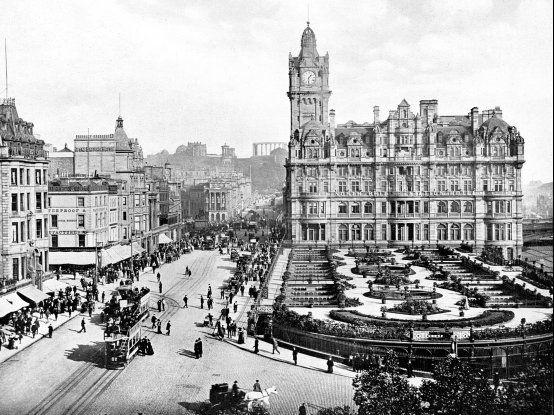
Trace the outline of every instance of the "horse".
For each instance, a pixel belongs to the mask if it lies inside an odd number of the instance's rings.
[[[270,406],[269,399],[270,395],[274,394],[278,394],[277,390],[275,386],[269,388],[263,389],[262,392],[254,391],[246,393],[244,400],[248,402],[248,407],[247,405],[248,412],[253,412],[254,407],[258,406],[262,406],[268,410]]]

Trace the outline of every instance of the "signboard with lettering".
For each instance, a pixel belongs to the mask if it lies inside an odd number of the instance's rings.
[[[50,213],[86,213],[86,209],[84,208],[50,208]]]
[[[86,234],[86,231],[84,230],[70,230],[66,231],[60,230],[49,230],[50,234],[55,235],[69,235]]]
[[[273,312],[273,307],[271,306],[264,306],[260,305],[257,309],[259,313],[264,314],[272,314]]]

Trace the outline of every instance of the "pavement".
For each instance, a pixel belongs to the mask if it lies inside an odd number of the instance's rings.
[[[46,338],[37,341],[7,358],[0,366],[0,414],[195,414],[200,406],[208,402],[210,386],[216,383],[232,383],[236,379],[242,389],[249,390],[258,378],[263,388],[275,386],[280,394],[271,397],[271,414],[296,414],[300,403],[305,402],[321,406],[353,405],[352,373],[336,364],[334,374],[326,373],[325,360],[300,354],[298,367],[292,364],[291,351],[282,349],[280,355],[273,355],[264,342],[260,342],[261,352],[255,355],[250,348],[253,340],[248,338],[245,347],[239,347],[234,340],[219,341],[202,323],[209,310],[200,308],[199,295],[206,295],[208,285],[212,286],[215,303],[211,314],[217,317],[226,300],[219,300],[219,290],[235,271],[235,263],[231,262],[228,255],[220,255],[215,251],[195,251],[161,267],[163,294],[159,294],[155,276],[149,271],[141,276],[137,287],[145,286],[152,289],[152,307],[160,296],[166,300],[167,308],[161,313],[151,307],[151,313],[162,319],[162,328],[170,319],[172,324],[171,335],[153,333],[145,320],[142,334],[150,338],[155,352],[153,356],[136,356],[124,370],[108,370],[104,368],[103,327],[100,323],[97,309],[90,320],[86,315],[87,333],[79,333],[81,317],[73,318],[57,328],[52,339]],[[238,311],[230,316],[241,322],[252,301],[248,296],[238,295]],[[195,360],[192,350],[194,342],[200,336],[204,345],[204,357]],[[187,265],[192,269],[192,277],[186,277],[183,272]],[[184,308],[182,299],[187,293],[189,309]]]

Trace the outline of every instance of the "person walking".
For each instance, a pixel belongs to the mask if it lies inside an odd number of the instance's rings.
[[[159,285],[159,292],[161,295],[162,291],[162,283],[160,280]]]
[[[49,338],[52,338],[53,330],[53,328],[51,324],[48,327],[48,332]]]
[[[276,351],[279,355],[280,353],[278,346],[279,346],[277,341],[273,336],[272,341],[273,349],[272,353],[273,355]]]
[[[84,332],[86,333],[85,319],[83,318],[82,317],[81,325],[81,329],[78,333]]]
[[[233,306],[234,313],[237,313],[238,307],[238,305],[236,301]]]
[[[334,363],[332,358],[331,355],[328,359],[327,364],[327,373],[333,373],[333,369]]]
[[[102,292],[101,297],[101,302],[104,303],[105,303],[105,292]]]
[[[157,302],[158,308],[158,312],[161,312],[162,310],[162,301],[160,298]]]
[[[220,294],[220,299],[224,299],[225,297],[225,290],[223,289],[221,289]]]
[[[241,295],[242,297],[244,294],[245,289],[244,285],[241,285],[240,289]]]
[[[205,308],[204,307],[204,299],[202,295],[201,295],[200,299],[201,309]]]
[[[158,319],[157,322],[157,332],[158,334],[162,334],[162,328],[161,319]]]
[[[171,323],[169,320],[166,325],[166,333],[169,337],[171,328]]]
[[[257,337],[256,336],[254,343],[254,353],[258,354],[259,352],[259,341]]]
[[[157,282],[160,283],[161,281],[161,277],[160,273],[157,273]]]
[[[293,347],[292,353],[294,364],[295,365],[297,365],[298,353],[298,349],[297,351],[296,347]]]
[[[299,410],[298,415],[307,415],[307,410],[305,404],[306,403],[302,403],[300,407],[299,406]]]
[[[156,324],[157,320],[156,316],[153,315],[151,319],[152,325],[152,327],[150,328],[154,329],[156,328]]]
[[[161,302],[162,306],[162,311],[165,311],[166,305],[165,299],[162,299],[162,304]]]
[[[183,309],[184,308],[188,308],[188,297],[186,294],[183,299],[184,303]]]

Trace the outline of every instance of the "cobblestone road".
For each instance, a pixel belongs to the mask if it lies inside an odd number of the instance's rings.
[[[323,370],[325,362],[321,360],[321,371],[299,367],[248,352],[233,345],[213,338],[210,330],[201,324],[208,311],[200,308],[199,295],[206,295],[208,284],[212,286],[216,303],[213,315],[217,316],[223,304],[219,299],[219,288],[235,268],[227,255],[221,256],[215,251],[195,251],[176,262],[164,265],[161,270],[164,296],[168,306],[161,316],[164,326],[169,318],[172,324],[171,336],[154,334],[145,322],[143,331],[151,338],[155,354],[151,356],[137,356],[125,370],[108,370],[104,369],[103,338],[98,315],[93,315],[92,321],[87,324],[87,333],[78,333],[81,317],[74,319],[56,331],[53,339],[44,339],[15,355],[0,366],[0,414],[194,414],[199,403],[207,401],[211,384],[237,381],[241,387],[250,390],[255,380],[259,378],[263,388],[275,385],[280,394],[271,398],[271,414],[296,414],[301,401],[324,406],[351,404],[353,394],[350,377],[326,374]],[[159,298],[157,283],[152,272],[143,275],[138,286],[146,285],[152,289],[155,299]],[[204,343],[204,358],[197,360],[191,357],[194,340],[201,336]],[[189,296],[189,309],[181,308],[184,294]],[[192,268],[192,278],[183,276],[186,265]]]

